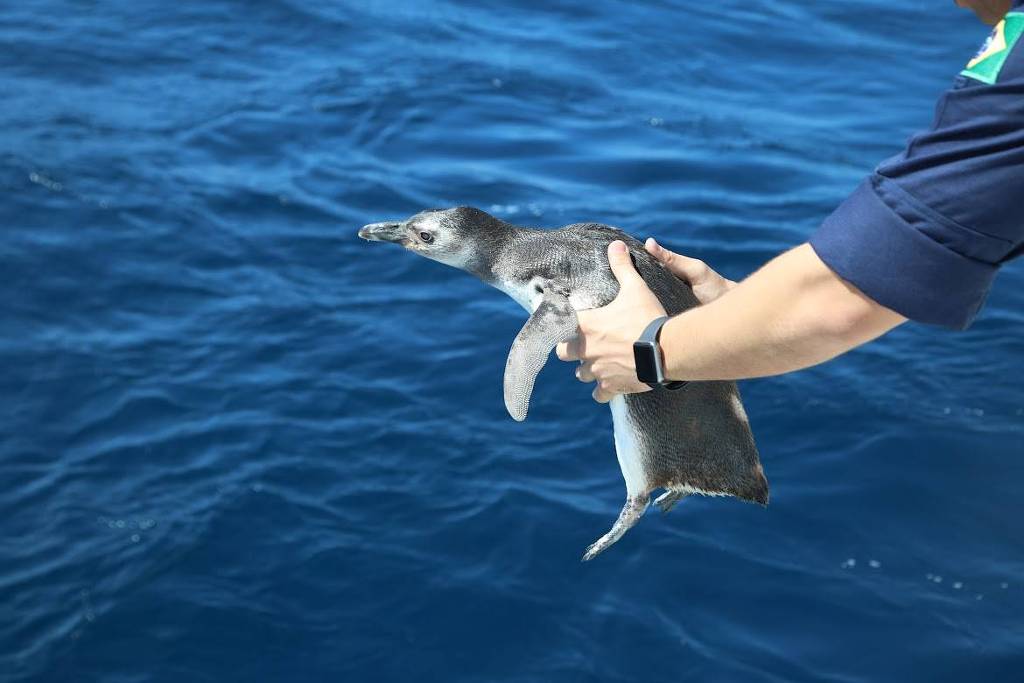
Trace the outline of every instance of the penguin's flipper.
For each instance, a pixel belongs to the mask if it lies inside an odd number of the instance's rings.
[[[566,295],[550,290],[545,290],[541,303],[515,338],[508,357],[504,377],[504,402],[509,413],[516,421],[523,421],[526,417],[532,392],[536,377],[546,362],[551,350],[560,342],[568,340],[577,335],[578,327],[576,314]]]

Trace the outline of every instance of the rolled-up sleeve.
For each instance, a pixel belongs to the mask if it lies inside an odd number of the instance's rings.
[[[812,247],[826,265],[873,300],[913,320],[959,329],[968,327],[981,308],[1001,264],[1020,255],[1024,241],[1024,48],[1017,32],[1000,56],[999,69],[974,69],[987,77],[981,80],[967,68],[940,100],[932,128],[912,138],[903,153],[881,164],[820,227],[809,240]],[[1024,32],[1024,13],[1014,11],[993,34],[1003,41],[1008,30]]]

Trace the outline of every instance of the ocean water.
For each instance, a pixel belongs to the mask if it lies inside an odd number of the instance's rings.
[[[472,204],[518,224],[554,227],[583,220],[610,223],[702,259],[738,279],[777,253],[802,241],[869,170],[930,121],[934,102],[988,33],[952,1],[471,3],[467,2],[34,2],[0,7],[0,388],[0,681],[1011,681],[1024,667],[1024,388],[1024,265],[1007,266],[978,322],[962,334],[912,324],[833,363],[784,377],[745,382],[741,387],[773,493],[767,510],[728,499],[689,499],[664,518],[652,512],[607,554],[581,565],[580,552],[614,520],[624,497],[607,411],[555,360],[541,373],[528,422],[510,420],[500,397],[505,352],[525,317],[515,303],[460,272],[355,237],[359,226],[437,206]]]

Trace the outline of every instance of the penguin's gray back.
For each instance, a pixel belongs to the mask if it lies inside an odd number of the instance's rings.
[[[678,391],[658,390],[615,397],[611,403],[617,454],[629,497],[644,496],[659,488],[685,493],[734,496],[747,501],[768,504],[768,487],[748,422],[735,383],[722,381],[693,382]],[[494,265],[499,287],[532,312],[531,304],[542,288],[553,282],[564,286],[571,304],[576,311],[608,305],[617,295],[619,286],[607,263],[607,244],[618,239],[627,244],[635,267],[669,314],[673,316],[699,304],[690,287],[657,262],[638,240],[616,228],[585,222],[554,230],[519,230]]]

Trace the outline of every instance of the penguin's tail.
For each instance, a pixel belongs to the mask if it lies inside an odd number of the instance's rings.
[[[769,501],[769,486],[760,462],[758,460],[750,469],[749,475],[745,480],[742,487],[734,494],[740,499],[755,503],[763,506],[767,506]]]
[[[582,561],[589,561],[618,541],[630,528],[634,526],[646,510],[650,502],[650,497],[647,493],[636,496],[628,497],[617,519],[610,530],[587,548],[582,557]]]

